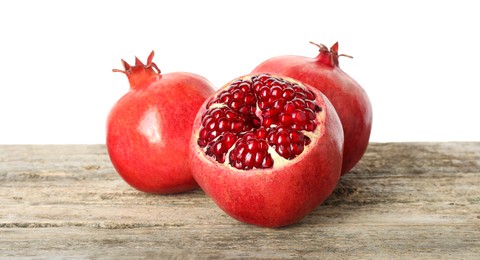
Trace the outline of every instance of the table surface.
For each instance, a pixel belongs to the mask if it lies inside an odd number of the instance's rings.
[[[348,174],[341,179],[337,188],[327,201],[299,223],[288,227],[276,229],[262,228],[237,222],[224,213],[200,190],[174,195],[151,195],[134,190],[118,176],[110,162],[104,145],[90,145],[0,146],[0,257],[30,257],[51,258],[56,257],[101,258],[173,258],[180,259],[203,258],[328,258],[371,258],[480,259],[480,143],[372,143],[360,163]]]

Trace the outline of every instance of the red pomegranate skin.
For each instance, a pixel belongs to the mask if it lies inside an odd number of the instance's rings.
[[[325,96],[315,89],[311,88],[317,97],[316,101],[323,107],[325,115],[324,120],[320,122],[315,132],[321,134],[317,139],[313,139],[309,147],[296,158],[283,165],[275,164],[272,168],[262,169],[239,170],[227,164],[221,164],[209,157],[205,153],[197,144],[201,122],[201,116],[205,110],[208,99],[198,113],[194,124],[191,144],[191,154],[192,174],[200,186],[224,212],[239,221],[259,226],[272,228],[291,225],[301,220],[324,201],[332,192],[336,186],[340,177],[343,149],[343,133],[340,121],[334,108]]]
[[[292,55],[280,56],[266,60],[255,68],[251,73],[273,73],[293,78],[316,88],[322,92],[328,98],[335,108],[341,120],[344,132],[345,139],[342,172],[343,175],[350,171],[360,160],[363,156],[368,146],[372,125],[372,107],[368,96],[364,89],[352,78],[339,67],[338,58],[338,43],[336,43],[329,49],[321,44],[319,53],[317,57],[313,58]]]
[[[110,112],[107,122],[107,148],[112,163],[119,174],[129,185],[141,191],[149,193],[166,194],[182,192],[197,188],[198,186],[191,174],[188,158],[189,141],[191,136],[192,126],[196,113],[206,98],[212,94],[214,90],[210,83],[203,77],[191,73],[181,72],[169,73],[163,75],[149,67],[141,65],[132,67],[127,75],[131,86],[130,90],[116,103]]]

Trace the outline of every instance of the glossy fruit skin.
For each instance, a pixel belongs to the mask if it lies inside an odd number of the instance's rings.
[[[141,191],[149,193],[167,194],[187,191],[198,187],[191,173],[188,158],[189,141],[191,134],[193,121],[197,112],[204,100],[214,92],[213,86],[204,78],[191,73],[179,72],[164,74],[157,73],[150,67],[141,65],[130,68],[130,73],[126,73],[129,78],[131,89],[112,107],[107,120],[107,137],[106,142],[110,158],[119,175],[131,186]]]
[[[342,171],[342,175],[346,174],[360,161],[368,146],[372,125],[372,106],[367,94],[363,88],[340,68],[338,62],[338,43],[336,43],[329,49],[323,45],[316,45],[320,47],[320,52],[317,57],[313,58],[291,55],[274,57],[263,62],[254,69],[251,73],[273,73],[293,78],[316,88],[326,95],[335,108],[341,120],[343,126],[345,142]]]
[[[221,164],[206,155],[204,151],[200,149],[197,143],[202,116],[209,100],[207,100],[199,111],[195,120],[190,146],[192,151],[190,155],[193,175],[199,185],[213,200],[222,210],[232,217],[242,222],[264,227],[278,227],[290,225],[298,222],[318,206],[329,196],[336,186],[340,177],[343,151],[343,132],[339,118],[334,108],[325,96],[314,88],[308,88],[315,93],[317,97],[316,101],[322,106],[325,117],[315,131],[321,133],[319,138],[313,140],[306,150],[296,158],[283,165],[275,165],[271,168],[263,169],[240,170],[225,164]],[[220,92],[224,87],[215,92]]]

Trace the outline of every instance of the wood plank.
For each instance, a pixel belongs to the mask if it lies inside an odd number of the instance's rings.
[[[359,165],[350,173],[343,177],[336,190],[328,200],[299,224],[279,229],[260,228],[235,221],[220,210],[201,190],[175,195],[163,196],[144,194],[133,189],[123,182],[112,167],[104,145],[16,146],[0,146],[0,257],[16,257],[20,256],[50,258],[54,257],[107,258],[297,258],[434,258],[449,259],[453,258],[480,259],[480,143],[372,143]]]

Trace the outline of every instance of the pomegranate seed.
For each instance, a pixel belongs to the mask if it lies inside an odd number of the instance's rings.
[[[305,108],[304,111],[309,121],[310,120],[314,120],[316,117],[315,111],[314,113],[311,109],[307,108]]]
[[[267,141],[263,140],[260,140],[259,143],[259,149],[261,150],[265,150],[265,152],[268,148],[268,144]]]
[[[265,111],[264,111],[263,115],[266,117],[273,117],[279,114],[280,112],[281,111],[273,108],[271,108],[269,109]]]
[[[305,101],[306,107],[313,111],[314,110],[315,110],[316,105],[314,101]]]
[[[211,121],[206,127],[206,129],[210,130],[214,130],[216,126],[216,125],[215,121]]]
[[[236,136],[231,133],[226,133],[224,136],[225,140],[224,140],[225,142],[225,146],[226,144],[227,149],[230,149],[234,144],[236,140]]]
[[[267,135],[267,130],[266,130],[263,128],[259,129],[257,129],[256,133],[256,137],[259,139],[265,139]]]
[[[273,108],[279,111],[283,109],[285,105],[285,101],[282,99],[277,99],[279,100],[275,100],[272,105],[272,109]]]
[[[304,93],[305,93],[306,99],[313,100],[315,100],[316,97],[315,97],[314,93],[307,89],[306,89]]]
[[[223,153],[227,151],[225,146],[223,142],[220,140],[218,140],[214,145],[212,149],[212,152],[215,154],[219,154]]]
[[[204,117],[202,121],[202,125],[205,126],[211,122],[212,118],[212,117],[208,115]]]
[[[244,123],[242,121],[236,120],[232,122],[231,126],[231,130],[234,132],[240,132],[242,131],[244,127]]]
[[[263,85],[262,82],[258,81],[255,81],[253,85],[253,88],[255,92],[259,92],[260,88],[264,86]]]
[[[244,94],[243,92],[239,90],[235,90],[233,93],[233,99],[238,101],[243,99],[244,98]]]
[[[254,133],[252,132],[250,132],[246,134],[245,133],[244,138],[246,141],[251,140],[255,140],[256,138]]]
[[[208,137],[207,139],[211,141],[211,140],[215,139],[218,135],[219,133],[216,131],[211,131],[210,133],[209,131]]]
[[[285,105],[284,110],[287,113],[292,113],[296,108],[294,104],[289,102]]]
[[[264,154],[261,152],[259,151],[255,153],[254,159],[254,163],[255,167],[260,168],[262,164],[262,163],[264,160]]]
[[[270,127],[270,125],[274,123],[274,120],[272,118],[268,117],[267,117],[265,118],[264,118],[263,122],[263,126],[266,128]]]
[[[311,143],[311,139],[307,136],[303,137],[305,138],[305,145],[309,145]]]
[[[303,134],[297,131],[293,131],[291,132],[290,133],[290,137],[292,141],[292,142],[297,143],[302,143],[304,142],[304,138]]]
[[[218,122],[218,124],[217,129],[223,132],[224,132],[230,129],[230,125],[228,120],[225,116],[224,118],[221,118]]]
[[[293,122],[291,115],[287,114],[280,114],[279,117],[279,122],[283,125],[288,126],[292,124]]]
[[[242,104],[240,104],[242,103],[236,100],[232,101],[230,104],[230,108],[235,109],[233,110],[238,110]]]
[[[226,116],[228,119],[232,119],[236,117],[237,115],[236,113],[230,110],[226,112]]]
[[[259,144],[257,140],[255,139],[251,139],[247,141],[247,146],[249,150],[255,150],[255,151],[259,149]]]
[[[239,88],[245,93],[249,93],[251,90],[251,86],[249,82],[243,82],[243,83],[239,85]]]
[[[207,141],[203,139],[198,139],[197,144],[201,147],[203,148],[204,147],[207,145]]]
[[[307,117],[305,113],[304,112],[300,110],[296,110],[296,111],[292,113],[292,118],[296,123],[303,124],[307,121]]]
[[[278,145],[275,150],[276,150],[277,153],[281,156],[287,159],[289,159],[291,155],[291,152],[289,147],[284,145]]]
[[[239,79],[234,81],[230,84],[231,87],[235,87],[242,83],[243,82],[245,82],[243,80]]]
[[[238,160],[237,159],[234,163],[234,167],[238,169],[243,169],[243,165],[242,161]]]
[[[215,157],[218,162],[220,163],[224,163],[225,161],[225,156],[226,158],[225,154],[221,154]]]
[[[244,156],[247,151],[246,146],[244,143],[240,143],[238,146],[238,150],[237,148],[235,154],[237,155],[236,158],[240,160],[243,159]]]
[[[304,89],[297,84],[294,84],[292,87],[295,92],[295,93],[299,93],[305,91]]]
[[[252,120],[252,124],[254,128],[259,129],[257,128],[261,127],[261,121],[258,117],[254,117]]]
[[[259,103],[258,101],[258,105],[259,109],[263,110],[267,108],[268,108],[268,102],[264,101],[260,101]]]
[[[282,96],[282,88],[278,86],[275,86],[271,88],[271,97],[277,98],[281,98]]]
[[[252,152],[247,152],[245,155],[245,156],[243,164],[248,167],[250,168],[254,168],[253,167],[255,161],[254,154],[253,156]]]
[[[290,136],[289,138],[289,133],[285,131],[283,132],[281,132],[278,134],[277,141],[276,143],[280,145],[286,145],[290,143],[291,141]]]
[[[291,146],[291,150],[294,155],[298,155],[302,153],[304,149],[304,145],[300,143],[301,144],[297,143],[292,143]]]
[[[261,82],[264,83],[265,83],[269,80],[271,80],[271,76],[267,74],[263,74],[259,75],[256,79]]]
[[[272,158],[270,154],[267,154],[267,155],[264,159],[262,163],[262,168],[269,168],[273,167],[273,165],[274,163]]]
[[[293,99],[295,97],[295,93],[293,89],[289,87],[283,90],[282,96],[285,100],[289,101]]]
[[[275,140],[277,139],[277,134],[273,132],[271,132],[270,134],[269,132],[267,139],[270,144],[275,144]]]
[[[303,130],[304,128],[304,126],[299,124],[293,124],[292,126],[291,124],[291,129],[296,130]]]
[[[302,109],[305,108],[306,105],[304,100],[300,99],[294,99],[293,102],[296,108]]]
[[[270,88],[266,87],[262,87],[260,90],[260,91],[259,95],[262,100],[267,100],[270,96]]]
[[[220,98],[220,101],[223,103],[229,103],[231,101],[232,97],[233,96],[229,93],[227,92],[223,94],[222,94]]]
[[[310,122],[305,125],[305,130],[307,131],[311,131],[311,132],[315,130],[316,126],[316,124],[312,122]]]
[[[245,105],[246,106],[242,106],[239,110],[240,113],[244,114],[248,114],[250,113],[250,109],[249,107]]]
[[[247,105],[254,105],[256,103],[256,99],[254,95],[250,93],[249,93],[245,95],[245,100],[244,100]]]
[[[199,134],[199,138],[202,139],[206,139],[208,135],[208,133],[207,129],[204,128],[200,130]]]

